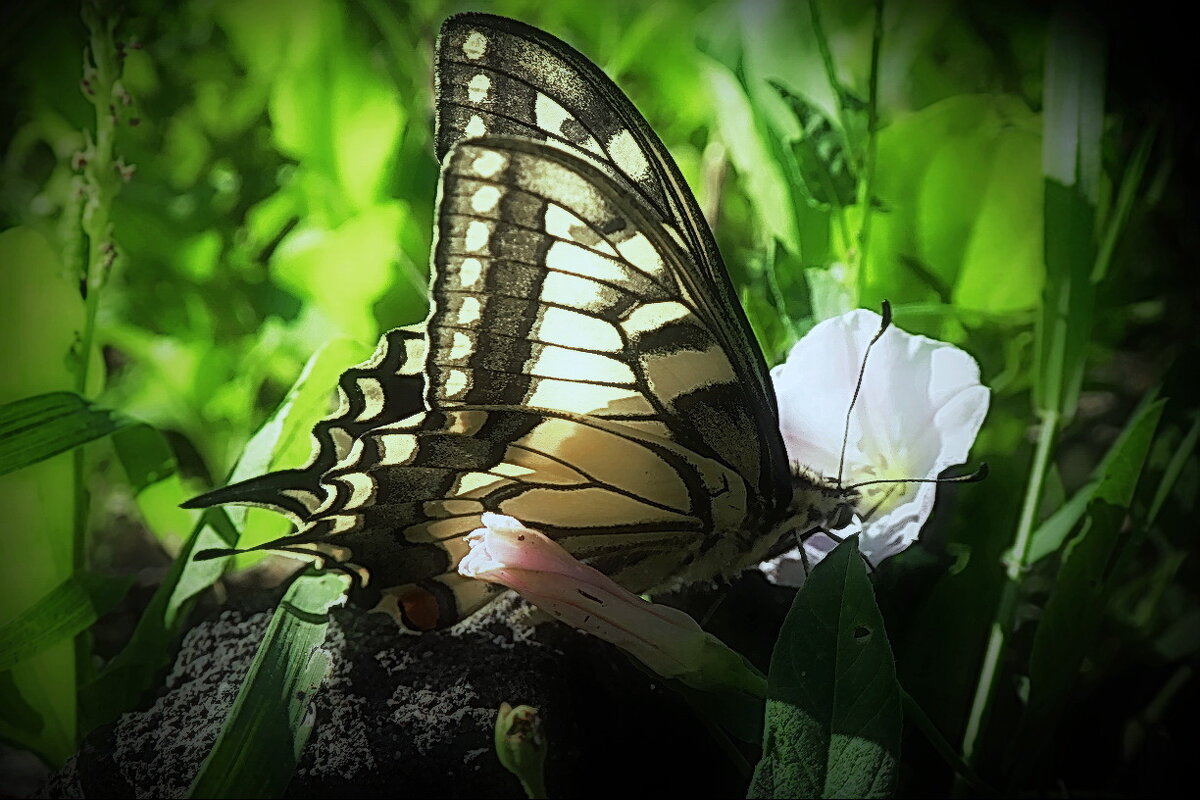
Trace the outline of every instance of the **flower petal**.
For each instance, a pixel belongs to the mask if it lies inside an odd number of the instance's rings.
[[[850,486],[870,480],[934,479],[947,467],[965,461],[987,411],[989,392],[980,382],[980,370],[972,357],[952,345],[905,332],[893,325],[881,336],[873,349],[851,417],[845,443],[846,417],[866,349],[883,320],[875,312],[859,309],[818,324],[794,346],[786,362],[772,370],[780,413],[780,428],[790,460],[834,481],[845,452],[841,486]],[[915,541],[932,508],[936,494],[935,484],[888,483],[865,486],[857,510],[863,517],[859,548],[875,564],[901,551]],[[792,551],[762,567],[774,582],[798,586],[805,570],[798,551]],[[814,535],[805,541],[805,554],[811,567],[837,544],[828,536]]]

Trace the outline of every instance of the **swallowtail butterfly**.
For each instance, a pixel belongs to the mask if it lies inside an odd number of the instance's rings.
[[[298,532],[257,548],[315,554],[328,565],[357,569],[368,604],[418,631],[448,625],[469,615],[495,597],[495,585],[459,576],[455,569],[484,511],[503,513],[545,533],[634,592],[658,591],[738,572],[766,557],[788,534],[822,526],[856,497],[787,462],[769,373],[699,208],[665,147],[623,93],[585,57],[552,35],[509,19],[468,12],[445,20],[436,49],[437,154],[442,163],[432,255],[431,312],[424,325],[395,329],[383,336],[372,358],[340,376],[340,410],[314,427],[314,456],[307,467],[270,473],[191,500],[193,508],[229,503],[265,506],[291,517]]]

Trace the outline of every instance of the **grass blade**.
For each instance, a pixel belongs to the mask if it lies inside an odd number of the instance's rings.
[[[328,625],[327,611],[344,597],[346,577],[309,571],[295,579],[275,612],[220,734],[192,784],[190,797],[280,797],[291,778],[312,727],[308,714],[310,703],[329,667],[329,655],[321,649]]]
[[[123,418],[108,410],[98,409],[78,395],[68,392],[55,392],[22,399],[0,406],[0,475],[23,468],[107,435],[129,424],[129,420]]]
[[[86,573],[78,573],[63,582],[19,616],[0,627],[0,672],[5,672],[15,665],[64,639],[72,637],[86,629],[121,600],[134,581],[130,578],[116,578]]]

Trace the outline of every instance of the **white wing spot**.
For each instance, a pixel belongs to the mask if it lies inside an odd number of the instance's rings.
[[[379,380],[374,378],[358,378],[357,385],[363,394],[364,406],[354,421],[358,422],[364,422],[372,419],[384,410],[385,399],[384,390]]]
[[[502,169],[506,166],[506,160],[504,156],[497,152],[493,151],[487,151],[478,156],[472,163],[471,168],[478,176],[485,178],[492,178]]]
[[[451,398],[455,397],[467,388],[468,382],[467,376],[465,372],[461,370],[451,370],[444,385],[444,395]]]
[[[469,325],[477,321],[480,317],[480,303],[478,299],[474,297],[468,297],[463,299],[458,314],[458,323],[461,325]]]
[[[473,349],[471,339],[465,334],[460,331],[455,331],[453,335],[453,340],[449,358],[454,361],[460,361],[468,357]]]
[[[463,288],[473,288],[481,276],[482,268],[482,264],[478,259],[472,258],[467,258],[462,261],[460,265],[458,274],[460,283]]]
[[[665,269],[661,256],[643,232],[639,232],[622,242],[618,242],[616,246],[622,257],[632,265],[643,272],[652,275],[660,274]]]
[[[487,37],[477,31],[472,31],[466,38],[462,47],[462,51],[469,59],[476,60],[482,57],[486,54],[488,43]]]
[[[607,145],[608,152],[618,167],[628,175],[636,180],[643,180],[649,177],[649,164],[642,150],[628,129],[623,129],[611,137]]]
[[[472,209],[478,213],[484,213],[489,212],[494,209],[500,197],[500,190],[494,186],[487,185],[480,188],[475,192],[471,199]]]
[[[468,96],[471,103],[482,103],[487,101],[491,83],[490,79],[486,74],[480,73],[472,77],[468,84]]]
[[[691,313],[687,307],[675,301],[665,301],[639,306],[621,323],[621,327],[630,335],[638,335],[654,331],[668,324],[687,318]]]
[[[556,135],[562,135],[562,124],[573,117],[558,102],[543,93],[539,92],[536,97],[535,110],[535,120],[537,125],[544,130]]]
[[[487,247],[490,236],[491,229],[486,222],[476,220],[471,222],[468,226],[465,237],[465,246],[468,251],[473,252],[479,252]]]
[[[382,463],[392,465],[404,464],[414,455],[417,449],[417,438],[410,434],[387,434],[378,436],[376,441],[382,451]]]
[[[487,133],[486,126],[479,115],[472,115],[467,124],[464,131],[467,137],[472,138],[481,137]]]

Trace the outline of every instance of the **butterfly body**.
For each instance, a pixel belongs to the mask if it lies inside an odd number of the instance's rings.
[[[788,466],[770,378],[698,206],[664,147],[623,94],[582,55],[545,33],[505,18],[465,13],[446,20],[438,44],[438,153],[442,163],[431,264],[431,311],[424,325],[386,333],[372,359],[342,375],[340,410],[314,430],[314,457],[306,468],[282,471],[211,492],[193,505],[235,502],[264,505],[291,514],[299,531],[262,548],[317,554],[330,563],[363,567],[367,602],[416,630],[448,625],[486,603],[497,590],[454,571],[483,512],[503,513],[554,538],[574,554],[640,593],[737,573],[767,556],[786,534],[819,527],[847,502],[847,493],[820,477]]]

